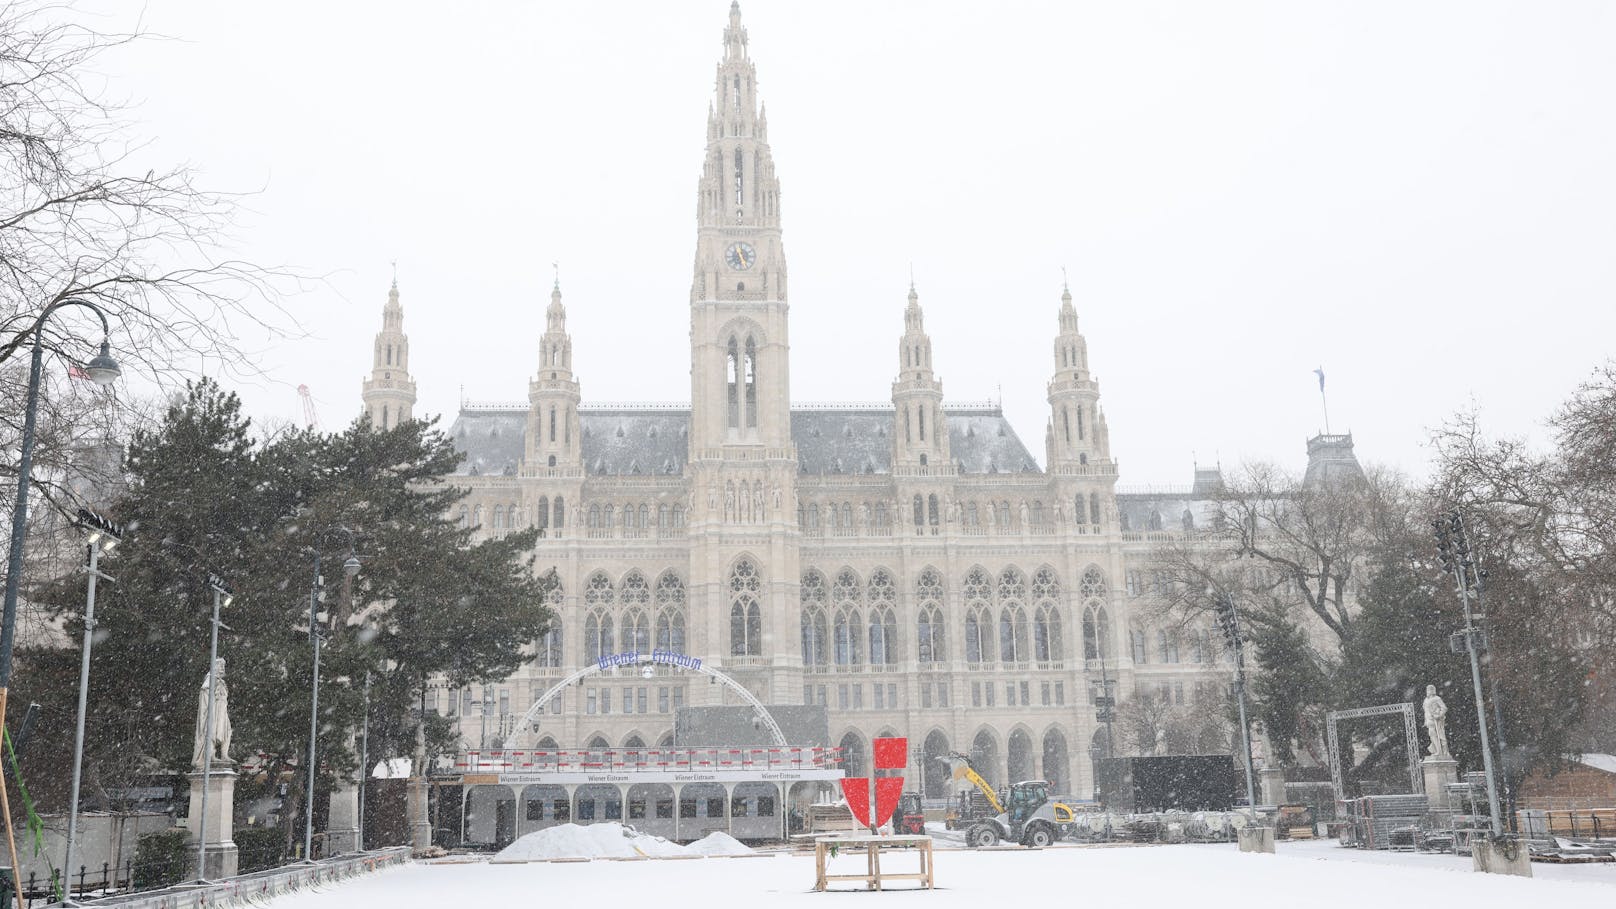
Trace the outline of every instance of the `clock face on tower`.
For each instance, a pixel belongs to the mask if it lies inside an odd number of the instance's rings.
[[[750,244],[743,242],[735,242],[728,247],[725,254],[725,262],[733,270],[747,270],[756,263],[756,251]]]

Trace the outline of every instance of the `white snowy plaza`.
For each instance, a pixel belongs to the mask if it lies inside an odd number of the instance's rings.
[[[1240,854],[1234,845],[1059,847],[1043,850],[937,851],[937,891],[813,893],[814,861],[810,855],[768,854],[675,861],[658,860],[509,864],[462,862],[416,863],[355,879],[322,892],[291,895],[267,904],[272,909],[351,909],[356,906],[384,906],[396,909],[441,909],[445,906],[493,907],[643,901],[660,907],[821,906],[854,898],[865,907],[888,901],[896,905],[980,909],[1019,897],[1180,909],[1280,903],[1314,908],[1461,905],[1474,909],[1536,905],[1607,905],[1616,898],[1616,865],[1557,866],[1537,864],[1532,880],[1472,873],[1468,858],[1350,851],[1331,842],[1281,843],[1277,855]],[[857,871],[863,858],[842,855],[833,870],[846,873]]]

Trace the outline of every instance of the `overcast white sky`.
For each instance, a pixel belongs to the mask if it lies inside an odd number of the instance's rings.
[[[1426,430],[1475,398],[1495,432],[1528,433],[1606,356],[1616,335],[1616,5],[1589,2],[978,3],[749,0],[742,5],[770,121],[791,271],[794,400],[888,401],[911,263],[949,400],[997,399],[1041,461],[1062,265],[1067,267],[1126,485],[1188,483],[1192,460],[1280,459],[1301,467],[1304,441],[1322,425],[1313,367],[1327,371],[1332,429],[1354,431],[1360,457],[1423,471]],[[178,40],[142,43],[100,65],[138,105],[132,114],[157,160],[193,162],[215,188],[262,189],[238,232],[244,257],[330,275],[329,286],[289,302],[311,339],[263,345],[269,380],[240,389],[255,416],[296,419],[298,382],[311,386],[327,429],[353,417],[395,258],[423,412],[452,415],[460,398],[523,401],[558,260],[585,402],[688,400],[688,299],[705,116],[729,0],[572,3],[147,2],[142,8],[106,2],[107,27],[144,26]]]

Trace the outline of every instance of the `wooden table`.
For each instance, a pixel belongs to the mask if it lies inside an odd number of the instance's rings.
[[[814,891],[825,891],[829,882],[852,881],[864,881],[867,890],[882,890],[884,881],[914,880],[922,882],[925,889],[934,889],[933,872],[932,837],[924,835],[904,835],[878,836],[851,836],[826,837],[815,840],[816,878]],[[826,865],[832,849],[864,852],[866,856],[866,872],[862,874],[827,874]],[[920,859],[920,872],[883,873],[880,866],[882,852],[901,850],[916,850]]]

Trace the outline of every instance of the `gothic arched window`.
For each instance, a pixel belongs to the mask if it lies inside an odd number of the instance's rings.
[[[535,516],[537,526],[541,531],[549,527],[550,520],[549,501],[548,497],[542,497],[537,501]]]
[[[811,570],[803,575],[800,586],[802,659],[805,668],[812,672],[815,667],[825,668],[829,661],[829,639],[826,609],[827,596],[824,578],[818,571]]]
[[[1012,602],[1001,609],[999,621],[1000,660],[1009,663],[1024,661],[1029,658],[1028,635],[1026,612],[1018,603]]]
[[[874,666],[892,665],[898,661],[897,649],[897,625],[894,607],[896,598],[895,587],[890,573],[885,569],[878,569],[872,574],[868,587],[868,600],[870,605],[869,630],[869,662]]]
[[[614,652],[613,624],[611,616],[603,611],[590,612],[585,621],[585,660],[593,662]]]
[[[651,648],[650,623],[645,611],[639,608],[632,608],[623,615],[621,625],[621,644],[624,652],[649,653]]]
[[[863,625],[861,607],[863,598],[862,588],[856,575],[849,569],[844,569],[838,573],[832,592],[833,617],[833,643],[834,661],[838,667],[854,667],[862,664],[862,649]]]
[[[1101,523],[1099,502],[1097,493],[1091,493],[1089,497],[1089,522],[1097,526]]]
[[[739,402],[740,390],[738,386],[739,378],[738,371],[740,367],[738,344],[735,338],[731,337],[728,342],[726,351],[727,375],[728,427],[738,429],[740,425]]]
[[[735,204],[739,207],[743,202],[743,187],[744,183],[743,174],[744,160],[742,150],[737,147],[734,153],[735,193]],[[736,97],[737,111],[739,108],[739,93]]]
[[[753,339],[748,337],[745,344],[744,376],[745,380],[745,428],[754,428],[758,425],[757,406],[757,370],[756,347]]]
[[[1044,603],[1037,608],[1034,621],[1034,659],[1041,663],[1062,660],[1064,656],[1064,648],[1061,617],[1058,607],[1052,603]]]
[[[916,586],[916,596],[919,612],[917,627],[918,660],[922,663],[946,662],[946,642],[944,621],[942,609],[945,596],[941,574],[929,568],[922,572]]]
[[[762,636],[761,610],[758,599],[761,587],[756,566],[748,559],[742,559],[735,564],[730,573],[729,584],[731,598],[730,621],[730,652],[732,656],[756,656],[761,654]]]
[[[968,664],[975,665],[992,661],[992,647],[993,623],[987,606],[980,604],[968,608],[965,621],[965,659]]]
[[[554,501],[553,520],[553,524],[555,528],[560,529],[565,526],[565,511],[564,498],[558,495]]]
[[[550,628],[546,634],[537,641],[535,662],[541,667],[554,668],[563,666],[562,639],[563,631],[561,622],[557,619],[552,621]]]
[[[657,612],[656,629],[656,645],[658,649],[669,650],[678,653],[684,653],[686,624],[685,617],[686,590],[682,580],[671,571],[663,574],[658,581],[655,596]]]

